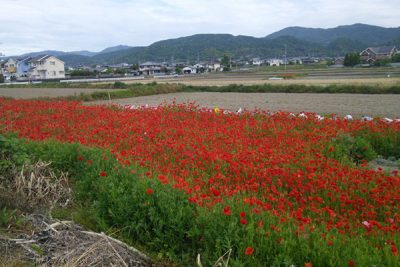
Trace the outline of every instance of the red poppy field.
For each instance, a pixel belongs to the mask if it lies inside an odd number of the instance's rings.
[[[400,143],[400,123],[388,123],[377,119],[367,122],[349,121],[332,116],[322,120],[309,113],[305,117],[293,116],[285,112],[269,113],[260,111],[235,114],[198,108],[194,104],[161,106],[156,108],[126,109],[114,106],[84,106],[77,102],[20,100],[0,99],[0,134],[17,133],[19,137],[38,141],[53,139],[63,143],[78,143],[85,146],[108,150],[124,167],[135,166],[146,170],[142,176],[131,171],[133,177],[153,182],[143,189],[143,197],[149,201],[157,201],[159,191],[164,189],[183,195],[186,205],[196,212],[189,216],[202,218],[197,226],[198,232],[185,234],[185,242],[195,243],[193,251],[201,250],[202,239],[213,238],[217,253],[233,248],[231,266],[282,266],[311,264],[310,266],[371,266],[375,264],[382,266],[398,266],[400,259],[397,249],[400,245],[400,176],[397,171],[387,172],[368,168],[367,161],[373,152],[380,154],[387,151],[398,158],[399,147],[390,145]],[[98,171],[98,179],[111,179],[110,170],[106,169]],[[219,258],[209,252],[205,252],[211,263]],[[171,207],[171,211],[160,211],[155,215],[170,212],[172,217],[175,211]],[[184,232],[186,225],[176,225]],[[229,235],[220,229],[230,229]],[[118,174],[111,177],[118,181]],[[91,160],[83,157],[81,161]]]

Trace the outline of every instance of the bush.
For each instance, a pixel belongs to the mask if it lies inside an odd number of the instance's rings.
[[[3,74],[0,74],[0,83],[4,83],[5,79]]]
[[[113,88],[118,89],[126,89],[128,87],[125,83],[118,81],[116,81],[113,86]]]

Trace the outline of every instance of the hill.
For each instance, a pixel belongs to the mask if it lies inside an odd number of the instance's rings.
[[[324,44],[328,44],[338,39],[346,39],[370,45],[379,45],[394,40],[400,36],[400,27],[394,28],[387,28],[359,23],[357,24],[341,26],[328,29],[296,27],[289,27],[271,34],[266,37],[268,39],[274,39],[281,36],[291,36],[296,38],[302,40]]]
[[[228,34],[198,34],[190,36],[156,42],[146,47],[132,47],[123,45],[107,48],[99,52],[79,51],[75,52],[43,51],[29,55],[46,53],[58,56],[69,65],[108,64],[125,63],[135,63],[147,61],[174,61],[193,62],[197,60],[214,60],[227,54],[236,59],[247,59],[255,57],[282,57],[286,49],[287,56],[344,56],[347,52],[360,51],[366,47],[373,46],[391,44],[395,45],[399,43],[400,37],[400,28],[387,28],[363,24],[355,24],[328,29],[296,27],[289,27],[261,38],[240,35],[236,36]]]

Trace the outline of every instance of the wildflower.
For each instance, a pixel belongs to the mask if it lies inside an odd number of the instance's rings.
[[[372,225],[367,221],[363,221],[362,223],[367,230],[370,231],[372,227]]]
[[[248,256],[253,254],[254,252],[254,251],[253,247],[247,247],[245,250],[245,255]]]
[[[355,267],[355,262],[353,260],[349,260],[348,262],[348,266],[351,267]]]
[[[248,223],[246,219],[242,218],[241,217],[240,222],[242,225],[246,225]]]
[[[106,177],[107,175],[106,171],[102,171],[100,174],[101,177]]]
[[[146,190],[146,194],[151,195],[153,194],[153,190],[149,188]]]
[[[224,206],[223,213],[228,216],[231,215],[231,211],[230,206],[226,206],[225,208]]]
[[[306,262],[305,264],[304,262],[304,267],[312,267],[312,266],[311,262]]]
[[[220,191],[216,190],[213,190],[213,195],[216,197],[220,196]]]
[[[394,242],[392,240],[391,245],[391,250],[393,255],[396,256],[398,255],[398,250]]]
[[[241,212],[240,215],[241,218],[243,218],[247,215],[246,214],[245,212]]]

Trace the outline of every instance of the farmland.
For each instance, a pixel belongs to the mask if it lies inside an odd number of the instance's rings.
[[[286,112],[245,112],[241,114],[224,114],[223,110],[198,107],[192,104],[170,104],[155,108],[124,109],[117,106],[85,106],[78,102],[0,99],[0,133],[6,135],[13,134],[31,141],[14,141],[35,157],[51,161],[61,169],[68,169],[74,176],[76,200],[92,226],[102,231],[117,231],[124,240],[134,240],[149,250],[158,252],[182,266],[193,266],[196,255],[200,253],[203,264],[209,266],[229,250],[230,266],[283,266],[311,264],[315,266],[397,266],[399,261],[400,197],[400,177],[398,171],[369,170],[367,162],[379,156],[394,159],[400,159],[400,124],[376,120],[369,122],[349,121],[338,118],[317,119],[311,113],[306,116],[293,116]]]

